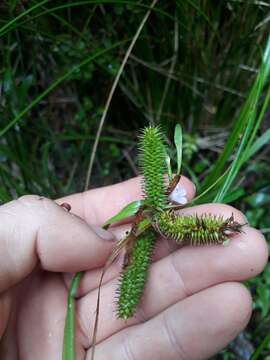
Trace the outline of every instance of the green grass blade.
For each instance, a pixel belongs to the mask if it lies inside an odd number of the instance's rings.
[[[79,272],[75,274],[72,280],[70,288],[69,288],[67,304],[67,310],[65,324],[64,334],[63,349],[62,360],[75,360],[75,328],[74,323],[75,311],[75,307],[74,298],[81,278],[84,272]]]
[[[260,114],[257,119],[256,117],[259,99],[262,93],[265,84],[268,79],[270,71],[270,38],[269,38],[261,67],[250,94],[243,108],[244,110],[240,113],[239,122],[241,125],[241,129],[245,124],[245,129],[241,141],[230,169],[221,188],[215,197],[214,202],[221,202],[230,188],[244,162],[247,153],[252,146],[252,142],[255,136],[261,121],[269,103],[269,96],[266,96]],[[230,138],[226,146],[231,153],[234,147],[231,143]]]
[[[174,142],[176,147],[177,155],[177,175],[180,175],[182,160],[182,129],[180,124],[177,124],[175,128],[174,138]]]
[[[239,141],[239,137],[244,133],[242,140],[238,149],[245,152],[247,148],[246,146],[248,143],[250,147],[249,140],[252,140],[256,134],[260,120],[255,121],[256,115],[256,108],[258,105],[259,98],[262,93],[263,88],[269,76],[270,68],[270,39],[269,37],[265,50],[261,67],[252,87],[249,95],[244,105],[241,110],[239,115],[234,122],[235,123],[228,140],[221,155],[214,165],[213,169],[206,180],[204,186],[206,188],[219,177],[223,170],[234,149]],[[234,167],[230,170],[235,173],[235,167],[238,163],[238,158],[234,161]],[[238,150],[238,157],[240,153]],[[230,176],[232,176],[231,172]]]
[[[171,181],[173,177],[173,175],[171,165],[171,160],[168,154],[167,154],[165,159],[167,168],[169,181]]]
[[[206,200],[206,196],[224,179],[229,170],[229,167],[219,178],[206,189],[192,200],[190,203],[190,205],[197,205],[202,203],[209,202],[212,200],[210,199]]]
[[[118,47],[128,41],[129,41],[129,39],[127,40],[123,40],[119,42],[118,42],[106,49],[97,52],[93,55],[91,55],[82,61],[82,62],[75,66],[57,79],[44,91],[39,95],[26,107],[12,120],[1,130],[0,131],[0,137],[2,136],[18,122],[35,106],[51,92],[60,84],[63,82],[71,75],[82,67],[89,63],[95,59],[117,47]]]
[[[258,138],[248,150],[245,155],[244,160],[245,161],[249,160],[252,156],[253,156],[264,146],[270,141],[270,129],[268,129]]]
[[[81,36],[81,32],[75,27],[73,26],[67,21],[63,18],[57,14],[53,12],[50,12],[51,16],[58,20],[62,25],[66,27],[72,32],[73,32],[80,37]],[[42,8],[46,10],[47,10],[47,9],[44,5]],[[37,3],[36,0],[35,3]]]
[[[50,1],[48,0],[44,0],[44,2],[36,5],[32,8],[22,13],[17,17],[13,19],[3,26],[0,30],[0,37],[15,29],[15,28],[42,16],[64,9],[80,6],[83,6],[93,4],[93,5],[100,4],[123,4],[132,5],[135,7],[140,7],[144,9],[150,9],[150,6],[145,4],[140,3],[126,0],[94,0],[78,1],[71,3],[64,4],[49,8],[41,12],[22,22],[17,23],[17,20],[19,20],[37,8]],[[169,19],[174,20],[174,17],[170,14],[158,8],[154,8],[153,11],[168,18]],[[181,26],[186,27],[179,21],[178,21]]]
[[[19,15],[10,21],[0,28],[0,35],[6,30],[14,24],[19,20],[21,19],[33,11],[45,4],[49,2],[49,0],[44,0],[39,3],[35,5],[23,12]]]
[[[254,140],[257,132],[266,112],[267,111],[270,100],[270,86],[269,86],[267,94],[265,98],[259,115],[253,130],[252,135],[251,135],[244,154],[243,157],[248,159],[249,158],[255,154],[255,152],[257,152],[262,145],[261,146],[259,141],[256,146],[258,147],[258,149],[254,148],[253,146],[254,146],[255,145]],[[253,152],[253,154],[252,155],[248,155],[249,152],[252,147],[253,147]],[[267,138],[267,135],[264,136]],[[262,141],[264,139],[263,137]]]
[[[251,359],[252,360],[256,360],[260,358],[262,359],[262,357],[260,357],[264,349],[269,345],[270,341],[270,332],[268,332],[268,333],[263,340],[252,356]]]

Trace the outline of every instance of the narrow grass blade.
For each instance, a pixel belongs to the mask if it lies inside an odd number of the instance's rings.
[[[69,288],[67,304],[67,312],[66,316],[64,334],[63,349],[62,360],[75,360],[75,328],[74,324],[75,310],[74,298],[81,278],[84,272],[79,272],[75,274],[72,280],[70,288]]]
[[[177,124],[175,128],[174,138],[174,142],[176,147],[177,155],[177,175],[180,175],[182,160],[182,129],[180,124]]]
[[[261,111],[258,117],[256,116],[260,97],[266,82],[268,80],[270,71],[270,39],[269,37],[264,55],[262,64],[249,96],[240,114],[239,121],[241,125],[241,129],[243,128],[243,135],[230,169],[221,188],[214,199],[215,202],[221,202],[230,188],[245,160],[247,154],[252,145],[253,140],[255,137],[261,121],[264,115],[270,100],[269,94],[270,88],[268,90],[268,94],[265,98]],[[234,148],[231,143],[230,153]]]
[[[169,156],[167,153],[166,160],[165,158],[167,168],[169,181],[171,181],[173,177],[173,175],[171,165],[171,161]]]
[[[29,19],[19,22],[18,21],[37,8],[45,4],[50,2],[50,0],[44,0],[44,1],[27,10],[23,12],[17,17],[13,19],[4,25],[0,30],[0,37],[4,36],[9,32],[26,23],[31,22],[37,18],[49,14],[65,9],[67,9],[75,7],[86,6],[91,4],[95,5],[100,4],[100,5],[105,4],[125,4],[136,7],[140,7],[145,9],[149,9],[151,5],[147,5],[142,3],[125,0],[93,0],[75,1],[71,3],[64,4],[49,8],[37,14],[32,15]],[[174,20],[174,16],[173,16],[168,12],[162,11],[164,10],[157,8],[152,9],[157,13],[171,20]],[[188,30],[182,22],[178,20],[178,22],[184,29]]]
[[[211,202],[211,199],[206,200],[206,196],[224,179],[229,170],[229,167],[217,180],[201,193],[193,199],[190,203],[190,205],[197,205],[206,202]]]
[[[93,56],[92,54],[77,65],[65,73],[57,79],[44,91],[39,95],[27,106],[12,120],[0,131],[0,137],[2,136],[18,122],[33,108],[60,84],[66,80],[71,75],[82,67],[89,63],[95,59],[114,49],[130,40],[128,39],[116,43],[108,48],[97,52]]]
[[[143,29],[145,24],[151,13],[151,11],[155,6],[158,0],[153,0],[148,10],[145,14],[137,29],[136,33],[135,33],[129,46],[121,63],[121,65],[116,75],[108,96],[105,105],[99,124],[94,143],[92,148],[87,171],[84,190],[86,191],[89,187],[91,175],[98,146],[101,134],[110,106],[113,97],[118,84],[124,69],[132,51]]]
[[[264,349],[269,345],[270,341],[270,331],[265,337],[254,353],[251,358],[251,360],[256,360],[261,358],[262,359],[261,355]]]
[[[99,319],[100,302],[101,288],[104,276],[109,267],[114,261],[120,253],[120,252],[126,245],[129,239],[129,235],[124,238],[119,240],[114,247],[110,256],[106,262],[103,268],[98,287],[98,291],[96,309],[96,315],[95,319],[93,335],[92,340],[91,356],[91,360],[94,360],[95,355],[96,341],[98,329]]]
[[[204,186],[206,188],[219,177],[223,170],[233,151],[237,145],[241,136],[242,140],[238,148],[237,154],[236,154],[233,166],[222,191],[218,196],[217,201],[222,199],[225,190],[230,184],[235,176],[239,170],[239,156],[250,147],[253,141],[268,104],[270,99],[267,95],[261,113],[256,119],[257,110],[259,103],[260,96],[262,95],[263,89],[269,77],[270,67],[270,39],[269,37],[264,53],[262,63],[257,76],[250,91],[249,95],[238,116],[234,121],[235,125],[233,127],[230,135],[223,151],[206,180]]]
[[[45,4],[49,2],[49,0],[44,0],[39,3],[31,7],[25,11],[21,13],[21,14],[14,18],[10,21],[0,28],[0,37],[4,31],[9,28],[20,19],[24,17],[38,8]]]
[[[258,138],[248,150],[246,154],[245,153],[244,161],[246,161],[253,156],[264,146],[270,141],[270,129],[268,129]]]

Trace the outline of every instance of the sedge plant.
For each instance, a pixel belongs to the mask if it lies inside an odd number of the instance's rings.
[[[176,216],[175,210],[186,206],[186,202],[181,199],[181,192],[178,186],[180,176],[182,156],[182,133],[180,125],[176,125],[174,141],[176,146],[177,170],[174,176],[171,167],[171,163],[160,128],[154,127],[145,128],[142,133],[139,144],[141,173],[143,177],[144,200],[136,201],[128,205],[104,224],[104,228],[108,228],[111,224],[134,215],[131,231],[115,245],[111,255],[105,265],[99,283],[96,315],[92,345],[92,359],[94,359],[96,338],[99,319],[100,291],[103,277],[109,266],[121,251],[125,252],[123,267],[117,292],[117,314],[119,318],[126,319],[133,316],[142,296],[147,277],[148,270],[151,263],[151,258],[158,234],[171,240],[180,245],[191,245],[226,244],[234,234],[240,232],[243,225],[234,221],[233,217],[226,219],[208,214],[189,216]],[[252,156],[253,156],[268,139],[267,133],[253,143],[254,137],[269,102],[269,90],[256,119],[258,100],[269,75],[269,42],[268,40],[260,70],[257,78],[235,124],[232,134],[228,141],[232,151],[237,149],[236,134],[240,137],[242,127],[247,123],[246,134],[240,142],[236,157],[226,171],[222,172],[223,168],[216,169],[217,165],[211,171],[212,178],[208,177],[200,195],[192,201],[192,205],[207,201],[225,201],[225,196],[241,166]],[[83,273],[77,273],[74,278],[69,292],[67,316],[64,337],[63,360],[74,360],[74,295],[80,279]],[[220,157],[228,158],[226,148]],[[215,187],[220,188],[214,197],[212,192]],[[262,352],[265,345],[264,340],[262,346],[258,349],[258,353]],[[164,180],[169,177],[169,184]],[[256,127],[251,128],[256,121]],[[249,113],[253,116],[244,116]]]
[[[242,225],[233,220],[233,216],[227,219],[209,214],[197,215],[176,215],[175,210],[184,207],[186,203],[181,193],[179,200],[176,195],[180,192],[178,185],[180,178],[180,173],[176,173],[167,186],[165,185],[166,169],[166,159],[167,153],[162,133],[158,127],[148,127],[143,130],[139,143],[140,163],[143,180],[144,201],[137,212],[131,229],[121,246],[124,244],[125,257],[118,291],[117,314],[119,318],[127,319],[133,315],[142,295],[147,276],[147,272],[151,262],[152,251],[158,234],[174,241],[180,245],[204,245],[225,243],[233,234],[241,232]]]
[[[203,245],[226,244],[233,235],[240,232],[243,225],[234,220],[233,215],[227,219],[212,214],[192,215],[179,215],[175,211],[187,206],[187,201],[185,195],[179,185],[181,166],[181,158],[182,138],[180,125],[177,125],[175,131],[175,140],[177,156],[177,172],[173,175],[166,149],[164,137],[159,127],[150,126],[145,128],[140,135],[139,144],[139,159],[141,172],[143,180],[142,187],[145,199],[130,204],[119,213],[104,224],[106,229],[112,224],[129,216],[133,215],[131,230],[127,232],[123,239],[119,240],[114,247],[110,256],[105,265],[100,279],[97,303],[97,307],[92,346],[92,360],[94,358],[96,338],[98,329],[100,296],[100,290],[105,272],[122,250],[125,254],[117,292],[117,299],[116,312],[118,318],[125,320],[133,316],[142,297],[145,286],[154,248],[159,234],[180,245]],[[67,325],[65,333],[63,359],[72,359],[65,350],[73,339]],[[69,297],[69,307],[73,308],[74,304],[72,297]],[[67,317],[67,321],[73,324],[73,318]],[[169,181],[165,180],[169,173]]]

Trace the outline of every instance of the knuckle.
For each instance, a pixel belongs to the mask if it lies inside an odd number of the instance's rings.
[[[29,194],[30,195],[24,195],[19,197],[17,200],[18,201],[25,204],[30,204],[34,202],[34,203],[41,200],[41,199],[45,199],[42,196]]]
[[[18,198],[17,201],[22,203],[26,205],[29,204],[31,204],[43,201],[43,200],[47,198],[45,198],[41,196],[37,195],[27,194],[28,195],[24,195]]]
[[[24,195],[17,199],[16,202],[22,205],[32,213],[37,214],[39,214],[52,209],[52,206],[56,206],[55,202],[54,201],[42,196],[36,195]]]

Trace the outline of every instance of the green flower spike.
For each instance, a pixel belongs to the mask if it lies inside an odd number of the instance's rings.
[[[147,229],[136,238],[128,258],[128,263],[124,269],[120,279],[120,283],[118,291],[118,299],[117,312],[119,318],[126,319],[133,315],[142,295],[147,276],[149,265],[150,267],[152,252],[156,238],[154,229]],[[143,177],[143,187],[145,196],[144,205],[153,212],[163,211],[167,203],[166,192],[164,181],[164,177],[166,170],[166,150],[162,136],[158,127],[146,127],[141,134],[139,145],[140,155],[139,159],[141,170]]]
[[[154,209],[158,211],[162,211],[165,207],[166,203],[166,194],[164,181],[164,177],[166,170],[166,149],[164,143],[163,138],[158,127],[148,127],[144,129],[139,142],[140,158],[139,158],[141,170],[144,178],[144,182],[143,184],[145,196],[145,203]]]
[[[233,215],[227,219],[222,218],[224,217],[210,214],[205,214],[198,216],[197,214],[193,215],[177,215],[170,211],[166,211],[156,214],[154,217],[153,225],[159,233],[169,239],[175,240],[178,244],[185,245],[212,245],[225,243],[233,234],[240,233],[243,225],[235,221]]]
[[[142,295],[147,277],[149,267],[151,263],[151,258],[156,236],[154,230],[148,229],[137,237],[137,238],[130,255],[130,259],[129,263],[121,275],[119,288],[117,292],[119,294],[117,308],[118,317],[122,319],[127,319],[133,315]]]

